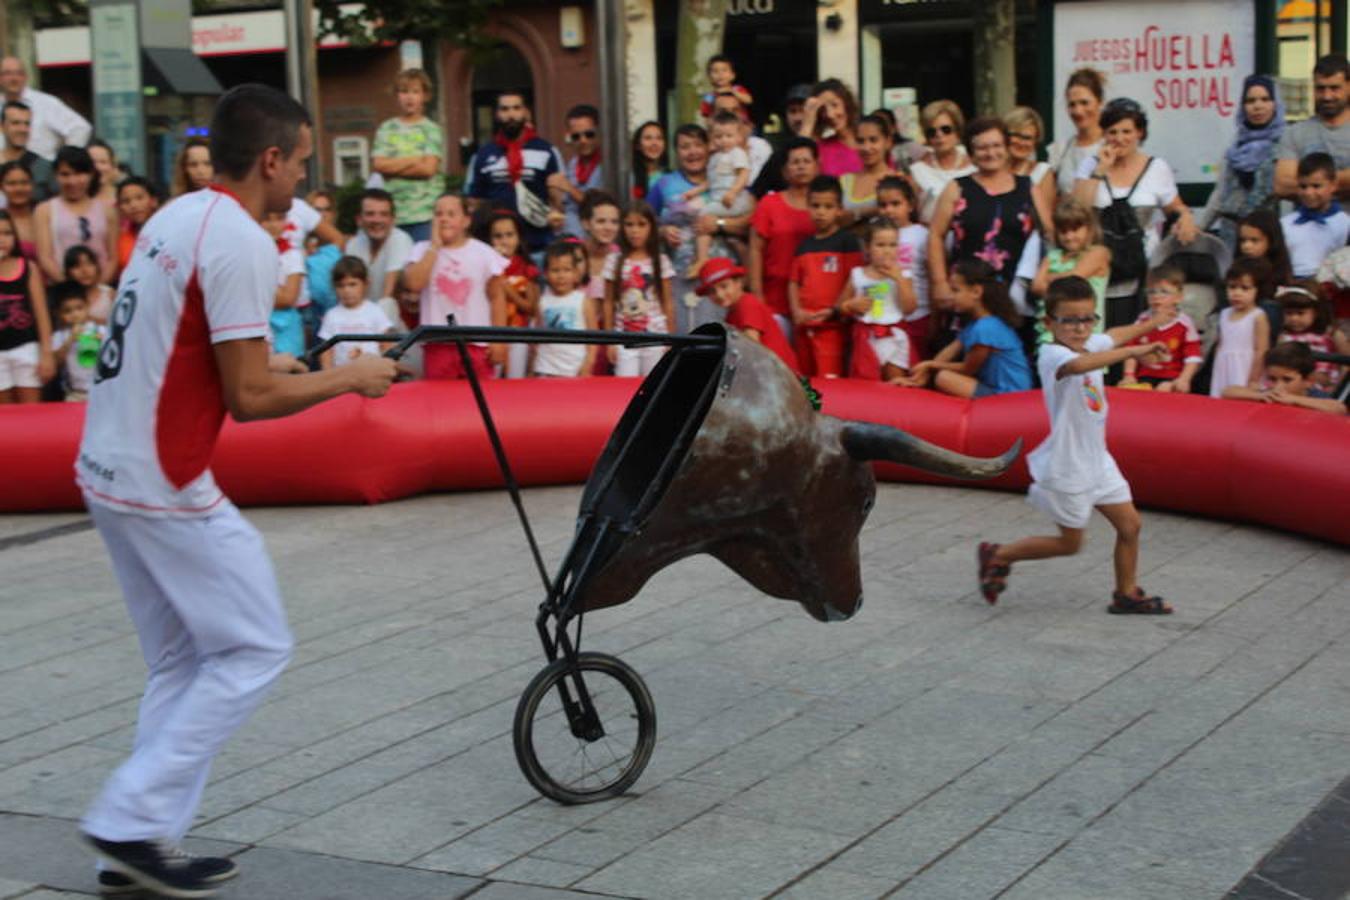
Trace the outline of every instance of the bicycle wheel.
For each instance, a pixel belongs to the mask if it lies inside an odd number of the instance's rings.
[[[534,677],[521,697],[516,710],[513,735],[518,764],[528,781],[542,794],[564,805],[582,804],[619,796],[637,780],[649,761],[655,743],[656,723],[654,704],[643,680],[631,667],[611,655],[587,652],[578,654],[575,664],[564,658],[551,663]]]

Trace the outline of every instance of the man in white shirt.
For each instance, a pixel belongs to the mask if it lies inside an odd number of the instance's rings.
[[[52,160],[62,145],[86,146],[92,134],[91,123],[54,96],[27,86],[28,76],[23,61],[11,55],[0,60],[0,100],[23,102],[31,110],[32,118],[28,149],[45,159]]]
[[[368,188],[363,192],[357,222],[359,231],[348,243],[345,253],[360,259],[368,268],[367,299],[374,301],[394,297],[398,276],[406,265],[413,243],[410,237],[401,229],[394,227],[395,217],[394,198],[386,191],[379,188]]]
[[[124,893],[139,887],[161,896],[206,897],[239,870],[231,859],[184,856],[177,846],[193,822],[214,756],[257,707],[290,658],[292,644],[277,584],[261,535],[239,513],[215,483],[208,465],[226,412],[239,421],[286,416],[343,393],[374,397],[385,394],[397,370],[392,360],[369,355],[339,369],[294,375],[269,372],[267,337],[278,269],[276,243],[258,224],[263,215],[285,213],[314,146],[308,115],[297,102],[272,88],[254,84],[236,87],[220,98],[211,125],[211,153],[217,181],[164,207],[146,223],[122,278],[96,368],[74,474],[108,552],[149,669],[132,754],[111,776],[82,821],[83,836],[105,866],[98,879],[103,893]]]

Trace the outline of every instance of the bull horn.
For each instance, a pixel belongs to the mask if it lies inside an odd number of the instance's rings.
[[[1021,452],[1022,442],[1021,437],[1001,456],[989,458],[971,457],[948,450],[920,439],[893,427],[866,422],[846,422],[842,429],[841,444],[850,456],[859,461],[884,460],[909,466],[934,474],[969,480],[981,480],[995,477],[1005,472]]]

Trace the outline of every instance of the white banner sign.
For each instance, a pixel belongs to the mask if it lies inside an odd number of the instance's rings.
[[[1055,8],[1055,135],[1059,139],[1075,134],[1063,101],[1063,89],[1071,72],[1082,67],[1092,67],[1107,75],[1106,97],[1130,97],[1141,104],[1149,120],[1145,150],[1168,161],[1180,182],[1213,182],[1220,159],[1234,135],[1243,78],[1255,71],[1255,4],[1213,0],[1134,0],[1130,2],[1084,2],[1059,2]]]

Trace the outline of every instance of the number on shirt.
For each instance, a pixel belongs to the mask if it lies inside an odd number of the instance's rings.
[[[132,280],[119,294],[114,304],[109,320],[110,332],[100,349],[95,378],[96,383],[117,377],[122,365],[124,349],[125,331],[134,316],[137,299]]]

